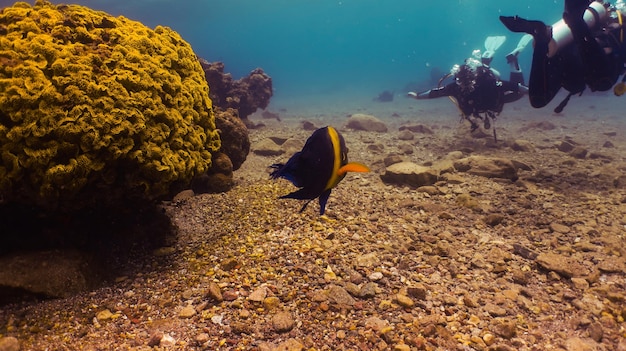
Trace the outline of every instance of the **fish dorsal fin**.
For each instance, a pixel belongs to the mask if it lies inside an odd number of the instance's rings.
[[[338,172],[337,170],[338,175],[343,175],[347,173],[348,172],[370,172],[370,170],[367,166],[360,163],[352,162],[351,162],[339,168]]]

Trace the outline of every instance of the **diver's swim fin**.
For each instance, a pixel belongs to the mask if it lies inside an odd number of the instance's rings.
[[[544,43],[548,43],[552,36],[552,26],[546,26],[542,21],[528,20],[524,19],[518,16],[500,16],[499,19],[510,31],[520,33],[527,33],[533,36],[534,39],[538,42]]]
[[[515,50],[513,51],[518,53],[524,50],[525,48],[533,39],[532,35],[528,34],[525,34],[519,41]]]
[[[490,36],[486,38],[484,43],[485,49],[484,53],[482,54],[482,58],[483,62],[487,61],[488,64],[492,59],[495,53],[500,46],[505,42],[506,38],[505,36]]]
[[[524,34],[521,38],[518,43],[516,48],[513,51],[506,55],[506,59],[509,64],[514,64],[516,70],[519,70],[519,66],[517,62],[517,57],[520,52],[523,51],[528,44],[530,42],[533,40],[533,36],[529,34]]]
[[[493,51],[493,52],[497,51],[500,47],[505,41],[506,40],[506,36],[490,36],[485,39],[484,45],[486,51]]]

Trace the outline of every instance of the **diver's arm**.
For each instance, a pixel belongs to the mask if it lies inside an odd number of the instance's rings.
[[[418,100],[425,99],[430,99],[453,95],[450,88],[447,88],[451,85],[447,85],[447,86],[430,89],[419,93],[411,92],[408,93],[407,96]]]

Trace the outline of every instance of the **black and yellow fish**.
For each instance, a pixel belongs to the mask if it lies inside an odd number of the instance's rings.
[[[274,164],[269,166],[275,170],[270,175],[272,179],[281,178],[287,179],[300,189],[279,198],[288,198],[304,200],[309,200],[301,207],[301,213],[313,199],[319,198],[320,210],[320,215],[324,214],[326,204],[332,189],[344,178],[347,172],[369,172],[369,168],[363,164],[355,163],[348,163],[345,142],[342,136],[335,128],[328,126],[316,130],[307,140],[302,150],[291,157],[286,164]]]

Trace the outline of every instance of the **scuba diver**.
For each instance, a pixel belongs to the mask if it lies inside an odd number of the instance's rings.
[[[460,110],[462,118],[470,122],[472,132],[479,128],[477,121],[482,121],[485,129],[489,129],[499,113],[503,110],[504,104],[518,100],[527,92],[527,88],[524,84],[524,79],[517,59],[518,55],[533,38],[529,35],[524,35],[515,49],[510,53],[506,57],[510,67],[510,77],[509,81],[501,80],[499,72],[489,66],[495,52],[507,38],[503,36],[488,37],[485,41],[485,52],[481,55],[479,50],[474,50],[472,57],[466,59],[463,65],[456,65],[452,68],[451,72],[440,79],[438,87],[418,93],[409,91],[408,96],[417,99],[430,99],[448,96]],[[442,82],[449,77],[454,77],[454,82],[441,86]],[[497,140],[495,126],[493,130],[494,140]]]
[[[618,0],[614,6],[602,1],[578,0],[565,0],[563,19],[549,27],[540,21],[527,20],[516,16],[511,17],[501,16],[500,20],[510,31],[527,33],[533,36],[535,42],[529,83],[529,97],[531,105],[536,108],[545,107],[563,86],[570,94],[554,109],[555,113],[560,113],[574,94],[582,94],[587,86],[592,91],[608,91],[612,86],[615,95],[620,96],[626,92],[626,76],[616,85],[620,75],[624,73],[626,61],[626,50],[624,20],[626,13],[626,6],[623,0]]]

